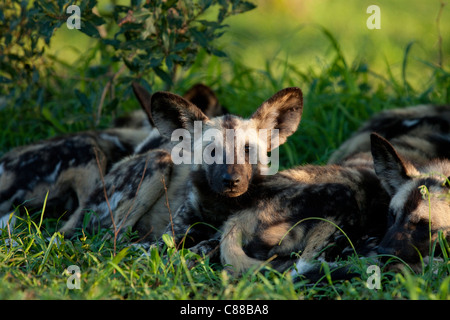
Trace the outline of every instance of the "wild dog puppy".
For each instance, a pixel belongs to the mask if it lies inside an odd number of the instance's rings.
[[[330,164],[344,164],[349,165],[353,164],[358,165],[358,161],[371,161],[370,149],[371,151],[370,133],[375,132],[389,140],[400,137],[406,140],[403,143],[411,146],[411,148],[419,147],[423,145],[428,145],[427,140],[429,135],[438,132],[443,134],[450,133],[450,106],[443,105],[439,106],[433,105],[420,105],[411,107],[386,110],[381,112],[373,117],[365,123],[347,140],[332,154],[328,162]],[[424,162],[434,155],[429,155],[428,150],[422,150],[426,158]]]
[[[430,254],[430,243],[437,241],[438,231],[442,231],[447,240],[450,240],[450,135],[435,135],[430,144],[437,144],[436,148],[442,149],[442,154],[445,158],[431,160],[424,164],[417,166],[413,164],[414,157],[406,158],[397,152],[392,144],[377,134],[371,134],[372,148],[375,170],[383,185],[392,197],[389,208],[388,221],[388,230],[378,247],[378,252],[382,254],[388,254],[397,256],[407,262],[419,262],[420,256],[425,257]]]
[[[359,254],[367,254],[367,245],[371,238],[381,236],[385,230],[385,218],[379,213],[387,210],[389,199],[372,169],[364,167],[352,168],[334,165],[322,166],[306,165],[283,171],[266,179],[254,193],[250,207],[235,212],[225,223],[220,249],[222,263],[229,266],[235,272],[240,273],[269,261],[271,266],[281,272],[296,265],[295,275],[301,274],[313,278],[318,277],[320,265],[315,263],[318,257],[331,261],[344,256],[350,243],[336,226],[343,230],[353,243]]]
[[[209,118],[191,103],[180,97],[167,93],[155,93],[152,99],[152,118],[164,136],[170,136],[177,128],[182,128],[189,132],[187,136],[195,137],[191,140],[194,147],[193,161],[189,168],[189,178],[187,182],[187,196],[173,216],[173,221],[167,225],[165,233],[174,237],[175,244],[182,242],[184,246],[198,253],[209,253],[218,246],[221,226],[234,212],[252,208],[254,204],[254,197],[259,198],[260,186],[273,168],[275,148],[284,143],[288,137],[296,131],[301,118],[303,103],[301,90],[297,88],[287,88],[278,92],[260,106],[250,118],[246,119],[233,115]],[[270,150],[272,152],[270,169],[268,166]],[[201,159],[196,158],[196,151],[200,151]],[[156,245],[164,245],[161,238]]]
[[[9,214],[13,211],[13,207],[25,203],[27,208],[41,207],[48,191],[47,208],[47,215],[55,208],[56,213],[60,214],[67,210],[74,210],[79,202],[83,201],[102,174],[109,170],[112,164],[127,155],[131,154],[135,148],[149,133],[145,130],[138,130],[127,128],[118,128],[95,132],[90,131],[68,135],[39,142],[28,146],[18,147],[5,154],[0,160],[0,227],[4,227],[9,219]]]
[[[175,211],[180,205],[184,197],[185,183],[189,174],[189,166],[174,166],[172,160],[170,151],[173,144],[170,140],[170,136],[161,136],[158,130],[154,126],[149,135],[135,150],[134,154],[115,164],[109,173],[99,182],[95,186],[83,203],[61,230],[67,236],[71,236],[77,228],[81,228],[86,214],[92,213],[86,227],[90,232],[103,228],[120,231],[120,235],[131,227],[138,232],[139,238],[145,238],[145,241],[159,237],[169,221],[170,213]],[[211,117],[226,111],[219,103],[213,91],[205,85],[198,84],[194,86],[185,94],[186,98],[198,104],[198,110],[202,110]],[[133,90],[152,126],[154,125],[150,112],[153,98],[142,86],[134,83]],[[161,99],[157,93],[155,100],[158,105]]]

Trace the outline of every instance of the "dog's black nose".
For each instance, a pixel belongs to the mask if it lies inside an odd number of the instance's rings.
[[[223,184],[228,187],[234,187],[238,185],[240,181],[239,176],[235,175],[231,175],[227,173],[225,173],[224,175],[223,173],[222,180]]]

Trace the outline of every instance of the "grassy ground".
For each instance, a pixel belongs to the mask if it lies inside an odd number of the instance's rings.
[[[196,64],[180,76],[173,91],[181,93],[194,83],[202,81],[215,89],[221,102],[234,113],[248,116],[263,101],[283,87],[298,86],[304,91],[305,101],[304,115],[298,131],[281,149],[281,164],[285,168],[304,163],[323,164],[332,152],[366,119],[381,109],[420,103],[450,103],[450,75],[447,63],[441,66],[436,62],[438,47],[428,56],[415,55],[414,46],[407,41],[408,31],[392,55],[386,50],[385,64],[378,59],[361,59],[344,35],[325,23],[328,19],[308,21],[323,24],[308,27],[314,32],[289,43],[288,37],[274,48],[272,39],[281,38],[274,26],[264,25],[261,20],[268,19],[270,10],[262,6],[261,11],[252,12],[247,25],[237,20],[230,20],[231,31],[223,46],[230,46],[230,59],[210,57],[203,53],[198,56]],[[0,236],[0,299],[365,299],[449,299],[450,271],[450,247],[444,243],[430,250],[441,254],[443,261],[414,272],[407,267],[404,272],[394,273],[381,268],[381,288],[377,290],[367,288],[367,267],[376,262],[366,259],[351,258],[345,263],[351,263],[362,276],[348,281],[335,281],[325,278],[324,282],[312,283],[305,281],[293,282],[289,275],[270,271],[253,270],[238,278],[231,276],[217,266],[186,251],[169,250],[168,255],[163,256],[155,249],[148,255],[142,255],[142,250],[121,244],[115,249],[111,240],[104,240],[103,235],[82,234],[75,240],[64,239],[56,230],[57,221],[40,220],[43,209],[29,214],[35,219],[25,217],[14,230],[4,230]],[[66,132],[106,127],[114,116],[138,107],[129,89],[118,86],[116,94],[121,97],[119,108],[106,105],[101,119],[94,118],[100,96],[110,74],[93,70],[89,63],[95,60],[100,49],[94,45],[68,63],[59,56],[52,57],[54,68],[49,70],[49,77],[40,79],[40,85],[47,90],[45,96],[16,108],[4,107],[0,109],[0,151],[4,152],[13,147]],[[77,283],[66,269],[70,266],[77,266],[81,272],[80,289],[70,289],[70,284]],[[254,38],[247,29],[252,23],[264,26],[265,38]],[[318,44],[315,52],[298,53],[293,45],[297,43]],[[254,41],[265,42],[264,54],[252,57],[258,49]],[[199,263],[194,268],[188,267],[186,260],[198,259]],[[300,25],[287,20],[292,32]],[[365,24],[367,6],[362,8],[362,19]],[[344,25],[343,18],[336,17],[336,23]],[[286,16],[290,6],[285,6],[282,13]],[[280,47],[293,49],[284,52]],[[381,44],[371,37],[376,46]],[[325,12],[334,8],[319,9]],[[301,63],[302,56],[308,63]],[[393,258],[391,264],[399,261]]]

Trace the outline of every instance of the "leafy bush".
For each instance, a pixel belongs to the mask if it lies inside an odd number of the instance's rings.
[[[29,120],[32,126],[36,126],[38,134],[33,138],[38,138],[41,131],[43,137],[58,133],[102,125],[102,111],[107,110],[114,113],[120,103],[131,96],[130,83],[136,79],[151,91],[155,83],[165,89],[171,89],[180,70],[189,68],[194,62],[196,55],[202,50],[211,55],[222,56],[226,55],[213,42],[223,34],[226,26],[223,22],[227,17],[247,11],[255,7],[250,2],[238,0],[157,0],[147,1],[131,0],[128,6],[113,4],[111,11],[100,15],[97,9],[97,0],[81,1],[45,0],[11,0],[3,3],[0,13],[0,98],[0,109],[13,120],[21,113],[21,126]],[[67,19],[75,19],[74,12],[68,9],[72,4],[80,8],[80,31],[94,39],[95,46],[82,53],[80,60],[73,65],[69,65],[58,58],[44,53],[50,46],[56,28],[66,28]],[[57,119],[64,119],[65,123],[61,123]],[[70,116],[77,113],[76,118]]]

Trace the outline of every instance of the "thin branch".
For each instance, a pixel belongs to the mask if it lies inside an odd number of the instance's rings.
[[[96,123],[98,126],[102,112],[103,105],[107,94],[113,83],[120,74],[126,69],[126,65],[124,63],[119,70],[115,73],[113,75],[107,83],[104,88],[102,92],[101,98],[99,104],[97,108],[97,114]]]

